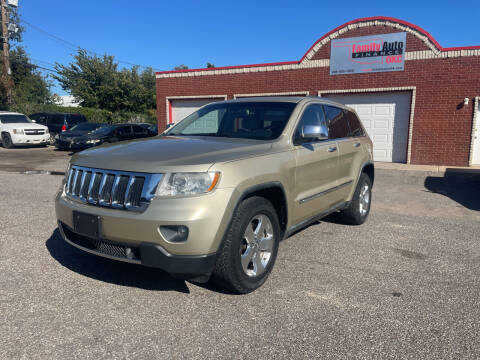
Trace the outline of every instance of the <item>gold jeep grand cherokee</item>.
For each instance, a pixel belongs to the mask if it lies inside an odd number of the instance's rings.
[[[263,284],[274,266],[280,241],[305,226],[333,212],[339,212],[347,224],[363,224],[369,213],[374,172],[372,160],[372,144],[354,111],[342,105],[314,97],[261,97],[212,103],[201,108],[158,137],[107,145],[84,151],[73,156],[63,185],[56,197],[56,212],[60,231],[65,241],[82,250],[105,257],[162,269],[177,277],[202,281],[210,280],[237,293],[249,293]]]

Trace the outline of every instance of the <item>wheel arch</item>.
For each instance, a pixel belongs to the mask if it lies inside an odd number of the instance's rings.
[[[375,176],[375,171],[373,162],[368,162],[363,164],[361,169],[360,173],[366,173],[369,177],[371,181],[372,186],[373,185]],[[359,175],[360,177],[360,174]]]
[[[259,196],[264,198],[271,202],[275,209],[277,214],[280,226],[281,234],[281,240],[285,234],[288,221],[288,210],[287,199],[285,191],[283,186],[280,182],[276,181],[272,181],[252,186],[243,191],[237,202],[235,209],[236,210],[240,203],[248,198],[255,196]]]

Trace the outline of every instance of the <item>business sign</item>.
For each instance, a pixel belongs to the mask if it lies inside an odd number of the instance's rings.
[[[331,41],[330,75],[349,74],[377,72],[404,71],[404,66],[406,42],[406,32],[399,33],[379,34],[368,36],[349,38],[335,39]]]

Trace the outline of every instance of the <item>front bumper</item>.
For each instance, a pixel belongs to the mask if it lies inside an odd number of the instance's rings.
[[[71,142],[69,148],[72,150],[82,150],[90,148],[101,145],[102,143],[103,142],[93,143],[89,143],[83,142],[79,143],[75,142]]]
[[[71,147],[71,141],[66,139],[56,139],[55,144],[55,145],[58,149],[65,150],[69,150]]]
[[[233,189],[223,188],[202,196],[183,198],[155,199],[151,201],[146,210],[140,213],[131,211],[106,208],[82,203],[66,198],[62,190],[57,194],[55,206],[60,229],[64,232],[64,238],[68,241],[69,235],[73,234],[73,211],[78,211],[100,217],[101,227],[101,239],[92,239],[96,241],[102,241],[111,245],[138,249],[136,256],[129,259],[116,259],[136,262],[143,265],[158,267],[174,274],[210,266],[214,258],[229,222],[231,214]],[[185,242],[175,243],[167,241],[162,235],[158,228],[162,225],[182,225],[188,227],[189,235]],[[90,250],[94,253],[104,256],[100,251]],[[89,247],[82,246],[83,251]],[[73,245],[79,247],[78,243]]]
[[[156,244],[145,242],[137,246],[114,243],[102,240],[89,238],[76,233],[59,220],[58,227],[64,240],[71,245],[84,251],[107,258],[161,269],[171,274],[185,278],[190,278],[205,275],[210,275],[215,265],[216,254],[204,255],[173,255],[167,252],[160,246]]]
[[[27,135],[17,134],[13,134],[11,135],[12,143],[15,145],[35,145],[48,143],[50,139],[50,134],[36,135]]]

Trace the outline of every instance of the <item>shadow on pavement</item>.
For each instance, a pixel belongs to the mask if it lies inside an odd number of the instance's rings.
[[[470,169],[463,171],[459,169],[449,169],[447,168],[443,177],[426,177],[424,184],[425,188],[430,192],[444,195],[455,201],[459,204],[471,210],[480,211],[480,173]]]
[[[79,274],[98,280],[118,285],[157,291],[176,291],[184,293],[189,293],[189,289],[184,281],[175,279],[161,270],[112,260],[87,253],[75,248],[64,241],[61,236],[57,228],[46,242],[46,246],[52,257],[65,267]]]

